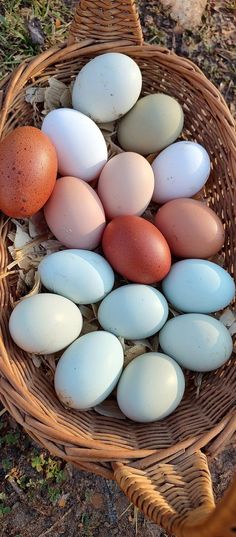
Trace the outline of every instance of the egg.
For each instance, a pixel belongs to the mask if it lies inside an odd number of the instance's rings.
[[[73,107],[91,118],[98,123],[114,121],[128,112],[134,106],[140,94],[142,85],[142,77],[141,72],[136,62],[131,58],[124,54],[114,52],[110,52],[98,56],[87,63],[81,70],[77,76],[73,87],[72,96],[72,101]]]
[[[15,343],[22,349],[29,353],[44,354],[44,355],[53,353],[63,349],[74,341],[80,334],[82,327],[82,316],[78,307],[72,302],[66,298],[55,294],[46,293],[44,294],[38,294],[25,299],[18,303],[10,316],[9,325],[10,334]]]
[[[156,157],[152,164],[155,180],[155,184],[153,196],[153,200],[158,203],[162,204],[174,199],[193,196],[202,189],[210,174],[211,165],[209,156],[205,148],[196,142],[188,141],[181,141],[169,146]]]
[[[31,216],[42,208],[51,194],[56,181],[58,165],[56,151],[49,138],[37,128],[28,126],[23,126],[15,129],[0,142],[0,210],[10,217],[19,218],[25,218]]]
[[[168,305],[164,296],[157,290],[151,286],[136,284],[129,284],[116,289],[106,296],[100,305],[98,311],[98,320],[103,329],[113,333],[114,334],[129,339],[138,339],[147,338],[157,333],[167,320],[168,314]]]
[[[150,422],[162,419],[171,414],[179,405],[184,394],[185,386],[185,381],[183,373],[178,364],[170,357],[164,354],[155,352],[152,352],[141,355],[128,364],[123,373],[120,379],[117,390],[117,398],[118,404],[122,412],[130,419],[137,422]]]
[[[56,252],[45,257],[40,263],[38,269],[41,280],[44,286],[48,289],[69,299],[78,304],[93,304],[103,299],[111,290],[114,284],[114,273],[108,262],[99,254],[85,250],[79,250],[74,249]]]
[[[138,216],[129,215],[127,216],[119,216],[113,219],[107,226],[104,232],[102,240],[102,246],[105,256],[115,270],[125,278],[134,282],[148,284],[157,282],[164,278],[170,270],[171,262],[171,256],[168,244],[162,234],[157,230],[155,226],[148,221]]]
[[[232,339],[226,327],[218,320],[208,315],[197,313],[187,313],[169,320],[161,330],[159,334],[159,342],[162,350],[178,362],[183,367],[193,371],[204,372],[215,370],[224,364],[230,358],[233,348]]]
[[[106,332],[98,331],[86,334],[76,340],[64,353],[61,357],[57,365],[54,381],[55,388],[58,398],[68,407],[80,410],[86,410],[99,404],[108,397],[115,387],[119,379],[123,366],[124,358],[122,346],[118,339],[112,334]]]
[[[105,214],[101,202],[96,193],[86,182],[74,177],[63,177],[57,180],[55,187],[51,196],[44,208],[45,218],[50,229],[57,239],[64,245],[70,248],[78,248],[91,250],[95,248],[99,245],[105,225]]]
[[[95,123],[88,117],[75,110],[64,108],[60,108],[49,112],[43,121],[42,126],[42,131],[50,138],[56,149],[58,160],[59,173],[63,176],[73,176],[89,182],[98,177],[103,167],[107,161],[108,156],[106,143],[101,131]]]
[[[161,150],[176,140],[181,133],[183,126],[184,118],[183,111],[179,103],[172,97],[165,94],[160,93],[148,95],[140,99],[125,117],[120,120],[118,127],[118,139],[121,146],[125,151],[133,151],[143,155],[147,155]]]
[[[223,225],[216,213],[204,203],[199,201],[185,198],[170,201],[160,208],[157,213],[155,219],[155,224],[167,240],[172,254],[178,257],[189,258],[207,258],[216,254],[222,248],[225,238],[225,234]]]
[[[167,299],[174,307],[183,312],[204,313],[211,313],[225,308],[233,300],[235,293],[235,284],[233,279],[228,272],[218,265],[210,261],[198,259],[188,259],[177,262],[172,266],[170,272],[162,282],[162,289],[164,294]]]
[[[154,176],[151,165],[145,158],[138,154],[130,152],[125,152],[112,157],[104,167],[101,173],[98,184],[98,194],[102,202],[106,214],[110,219],[120,215],[141,215],[147,207],[152,197],[154,186]]]

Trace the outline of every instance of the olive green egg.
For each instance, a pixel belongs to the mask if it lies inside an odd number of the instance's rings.
[[[127,151],[133,151],[143,155],[147,155],[163,149],[175,141],[180,134],[183,128],[184,116],[183,111],[178,101],[166,94],[159,93],[145,96],[138,101],[135,105],[121,120],[118,126],[118,140],[121,147]]]

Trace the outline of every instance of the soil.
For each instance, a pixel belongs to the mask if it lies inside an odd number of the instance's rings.
[[[132,506],[114,483],[98,477],[78,471],[69,464],[52,457],[33,442],[4,410],[0,409],[0,537],[74,537],[132,537],[136,535],[140,537],[166,537],[165,532],[147,520]],[[145,40],[163,45],[195,61],[220,90],[226,99],[232,113],[235,114],[234,89],[235,69],[233,63],[234,1],[226,1],[210,0],[201,27],[193,32],[188,31],[182,32],[157,1],[140,1],[139,5]],[[232,479],[236,460],[235,442],[232,442],[211,464],[211,468],[216,499],[220,498]]]

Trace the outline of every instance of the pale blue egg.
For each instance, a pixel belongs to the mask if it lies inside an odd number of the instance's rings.
[[[233,343],[229,332],[223,324],[215,318],[208,315],[197,313],[190,313],[181,315],[169,320],[161,330],[159,336],[159,342],[163,351],[177,361],[181,366],[194,371],[203,372],[214,370],[220,367],[230,358],[233,348]]]
[[[230,304],[234,297],[235,293],[235,284],[233,279],[228,272],[218,265],[210,261],[198,259],[188,259],[177,262],[173,265],[168,275],[162,282],[162,290],[169,303],[170,303],[177,309],[183,312],[190,313],[212,313],[223,309]]]
[[[41,280],[44,286],[48,289],[73,301],[78,304],[93,304],[103,299],[106,294],[110,292],[114,284],[114,273],[108,262],[101,256],[97,253],[81,249],[71,249],[54,253],[44,258],[40,263],[38,268]]]
[[[168,316],[168,305],[164,296],[155,288],[147,285],[137,284],[128,284],[113,291],[105,297],[100,306],[98,312],[98,318],[99,322],[104,329],[118,336],[122,336],[126,339],[140,339],[150,337],[159,331],[166,321]]]

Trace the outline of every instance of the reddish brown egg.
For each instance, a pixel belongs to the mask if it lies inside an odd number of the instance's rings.
[[[204,203],[199,201],[187,198],[182,198],[170,201],[161,207],[158,211],[155,218],[155,224],[165,237],[170,247],[172,254],[178,257],[187,258],[208,258],[218,252],[223,245],[225,236],[223,225],[216,213]]]
[[[150,284],[161,280],[166,276],[170,269],[171,263],[171,256],[169,247],[163,235],[157,230],[153,224],[142,218],[137,216],[130,215],[128,216],[119,216],[113,219],[107,226],[103,235],[102,245],[105,256],[115,270],[129,280],[138,283]]]
[[[28,126],[17,128],[4,138],[0,143],[0,208],[7,216],[18,218],[24,218],[32,215],[41,209],[48,199],[51,194],[55,184],[57,175],[57,157],[55,148],[47,136],[37,128]]]

